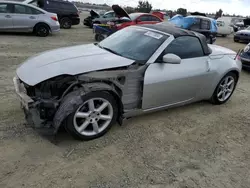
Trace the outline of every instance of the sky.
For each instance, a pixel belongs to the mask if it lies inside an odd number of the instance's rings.
[[[226,13],[231,14],[241,15],[245,16],[250,15],[250,0],[147,0],[152,4],[153,8],[164,8],[168,10],[175,10],[181,7],[181,8],[185,8],[189,11],[191,12],[196,11],[208,13],[214,13],[220,9],[221,8],[226,15]],[[79,1],[86,2],[100,4],[106,3],[106,4],[110,5],[114,4],[118,4],[122,6],[133,6],[133,7],[137,6],[138,2],[137,0],[81,0]]]

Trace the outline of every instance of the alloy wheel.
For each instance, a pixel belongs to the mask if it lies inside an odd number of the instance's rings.
[[[110,102],[102,98],[93,98],[88,100],[76,110],[73,120],[74,121],[73,123],[75,128],[78,133],[84,136],[94,136],[101,133],[102,132],[107,128],[112,120],[114,114],[112,104],[111,106]]]
[[[220,83],[220,84],[217,90],[217,97],[220,102],[226,101],[231,95],[234,89],[235,85],[235,81],[234,77],[230,76],[226,76]]]

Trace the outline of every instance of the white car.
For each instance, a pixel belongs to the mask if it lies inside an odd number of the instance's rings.
[[[230,25],[231,24],[222,20],[217,20],[217,35],[222,35],[223,37],[227,37],[226,36],[231,34],[231,32],[232,34],[234,30],[233,27]]]

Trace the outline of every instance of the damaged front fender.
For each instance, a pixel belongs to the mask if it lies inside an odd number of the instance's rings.
[[[96,91],[106,91],[114,93],[116,95],[118,95],[114,88],[110,85],[104,83],[98,82],[94,83],[87,83],[82,85],[82,88],[80,88],[66,95],[63,100],[53,119],[54,133],[55,134],[57,133],[64,120],[72,113],[74,112],[79,105],[83,103],[82,97],[86,95],[91,92]]]

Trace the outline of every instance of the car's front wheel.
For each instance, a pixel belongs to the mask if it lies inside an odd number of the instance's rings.
[[[222,104],[228,101],[233,93],[235,89],[238,79],[236,74],[232,72],[231,72],[227,74],[226,74],[220,81],[217,86],[210,101],[214,104]]]
[[[82,97],[82,103],[77,105],[73,113],[68,116],[66,123],[66,128],[72,136],[77,139],[84,140],[89,140],[97,138],[105,134],[117,120],[118,110],[117,104],[113,96],[106,92],[92,92]]]

